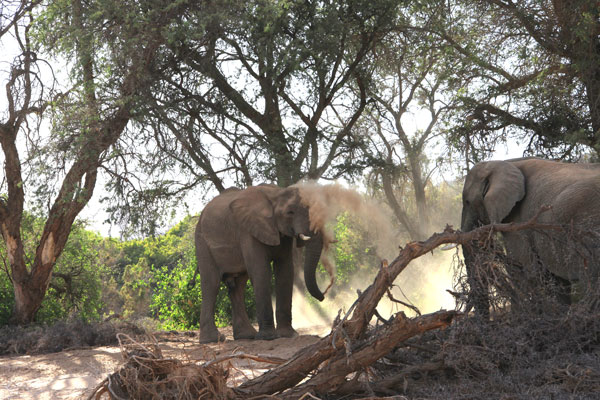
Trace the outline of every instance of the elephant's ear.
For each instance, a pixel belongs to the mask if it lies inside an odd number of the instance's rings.
[[[274,246],[280,244],[280,239],[279,232],[275,224],[274,217],[273,206],[264,193],[254,188],[249,188],[239,193],[235,200],[231,202],[230,207],[236,221],[254,237],[264,244]]]
[[[484,193],[484,204],[491,223],[500,223],[510,212],[517,202],[521,200],[525,195],[525,178],[521,170],[511,163],[506,161],[492,161],[488,163],[491,170],[488,178],[487,193]]]

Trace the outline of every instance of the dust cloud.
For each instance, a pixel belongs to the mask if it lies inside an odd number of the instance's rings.
[[[337,184],[321,185],[312,181],[295,184],[304,204],[308,206],[312,229],[324,232],[324,250],[320,261],[329,274],[330,282],[318,281],[321,288],[332,284],[335,276],[334,248],[335,244],[333,230],[337,216],[343,212],[347,212],[356,218],[367,234],[379,259],[386,259],[391,262],[399,253],[399,246],[405,244],[395,226],[395,220],[388,206],[353,189]],[[454,275],[452,264],[453,252],[443,252],[437,249],[433,254],[427,255],[413,261],[398,277],[392,290],[392,294],[395,299],[412,304],[423,313],[433,312],[443,308],[452,310],[455,306],[454,298],[445,290],[451,289]],[[294,293],[293,313],[295,327],[325,326],[330,328],[332,322],[340,309],[344,314],[357,299],[357,291],[363,291],[372,283],[380,265],[368,265],[352,277],[346,290],[336,290],[335,296],[327,295],[322,303],[315,304],[300,293]],[[384,297],[379,304],[378,311],[385,319],[398,311],[403,311],[410,315],[416,314],[412,310]],[[445,224],[440,224],[441,231]]]
[[[309,207],[309,215],[311,222],[311,229],[321,230],[325,236],[325,240],[330,244],[333,240],[332,226],[340,213],[346,211],[359,218],[362,224],[373,240],[377,247],[378,254],[382,259],[397,254],[398,244],[398,233],[394,231],[390,222],[392,217],[387,207],[376,200],[367,198],[359,192],[353,189],[345,188],[339,183],[324,185],[311,181],[299,183],[295,185],[299,190],[303,203]]]
[[[432,254],[427,254],[411,262],[396,280],[391,291],[394,298],[413,305],[423,314],[434,312],[443,309],[455,309],[455,299],[446,289],[452,289],[454,274],[453,258],[456,253],[437,250]],[[396,303],[384,296],[377,307],[378,312],[385,317],[390,316],[399,311],[405,311],[407,315],[413,316],[417,313],[412,310]]]
[[[413,261],[399,276],[395,281],[391,291],[393,298],[409,304],[415,307],[423,314],[434,312],[443,309],[455,309],[455,299],[446,290],[451,289],[454,276],[453,264],[454,253],[438,250],[433,254],[425,255]],[[294,288],[293,303],[293,325],[296,329],[301,328],[312,328],[314,334],[323,335],[329,333],[332,324],[339,312],[343,317],[358,297],[358,291],[363,292],[373,281],[378,271],[377,267],[356,275],[351,281],[346,289],[336,292],[334,296],[328,295],[321,303],[311,300]],[[416,312],[412,309],[404,306],[385,296],[380,301],[377,307],[377,311],[382,317],[387,319],[397,312],[404,311],[408,317],[416,316]],[[328,282],[319,282],[320,288]]]

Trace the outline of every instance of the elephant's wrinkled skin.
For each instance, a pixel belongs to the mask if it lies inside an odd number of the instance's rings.
[[[242,190],[228,189],[208,203],[202,213],[196,228],[195,238],[198,267],[201,277],[202,299],[200,323],[200,341],[205,343],[224,339],[219,334],[214,321],[215,304],[221,280],[227,284],[232,304],[233,335],[235,339],[273,339],[279,336],[290,337],[296,334],[291,322],[292,291],[293,285],[293,247],[295,242],[299,246],[305,245],[305,279],[307,287],[312,296],[322,301],[323,295],[318,288],[315,278],[315,271],[322,249],[322,234],[310,232],[309,209],[302,205],[297,188],[281,188],[271,185],[261,185]],[[244,304],[244,291],[248,278],[253,283],[259,329],[258,334],[250,322]],[[276,313],[277,328],[275,329],[271,299],[271,261],[275,277]]]
[[[523,222],[532,218],[543,205],[552,205],[551,210],[542,214],[537,222],[570,225],[578,228],[599,231],[600,223],[600,164],[573,164],[532,158],[477,163],[468,173],[464,185],[461,230],[466,232],[484,224],[506,222]],[[600,267],[600,244],[596,235],[587,236],[583,247],[587,251],[576,253],[568,246],[551,240],[547,232],[543,234],[532,230],[503,233],[507,255],[522,266],[542,265],[567,288],[561,300],[569,302],[570,283],[584,277],[597,277]],[[472,302],[481,314],[488,315],[489,307],[486,288],[482,288],[474,279],[473,255],[467,245],[462,247],[473,297]]]

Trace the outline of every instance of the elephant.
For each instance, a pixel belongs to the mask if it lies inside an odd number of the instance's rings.
[[[571,297],[571,284],[584,278],[597,278],[600,266],[600,164],[586,163],[567,163],[535,158],[522,158],[503,161],[491,161],[478,163],[467,173],[462,194],[463,204],[461,222],[461,230],[466,233],[481,225],[505,222],[525,222],[535,216],[543,205],[550,205],[551,209],[540,215],[537,222],[564,225],[586,230],[592,233],[584,236],[584,251],[576,250],[552,238],[550,233],[531,230],[502,233],[506,254],[518,267],[541,266],[549,273],[559,289],[555,294],[559,301],[569,304]],[[478,315],[489,316],[488,288],[475,278],[476,274],[472,244],[463,246],[463,252],[471,294],[468,302],[474,306]]]
[[[196,226],[195,237],[197,264],[201,279],[202,299],[200,321],[200,343],[224,341],[224,336],[218,332],[214,321],[215,305],[221,281],[227,285],[232,306],[233,339],[257,339],[270,340],[279,337],[292,337],[298,335],[292,326],[292,297],[294,272],[293,257],[294,246],[305,247],[304,272],[306,287],[311,295],[321,302],[325,297],[319,289],[314,275],[323,247],[323,235],[317,227],[312,233],[309,217],[309,209],[302,202],[298,187],[283,188],[266,184],[244,189],[230,188],[221,193],[206,205]],[[244,305],[244,293],[248,278],[253,285],[258,323],[258,333],[251,324]],[[276,328],[274,323],[271,296],[271,269],[275,276]]]

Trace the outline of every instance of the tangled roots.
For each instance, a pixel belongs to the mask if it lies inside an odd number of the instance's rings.
[[[233,392],[227,385],[228,370],[217,364],[203,366],[192,363],[186,363],[176,359],[164,358],[156,343],[146,346],[135,341],[126,335],[119,334],[118,337],[125,364],[122,368],[112,374],[99,385],[89,399],[98,398],[108,391],[111,399],[127,399],[131,398],[140,399],[213,399],[222,400],[234,398]]]

